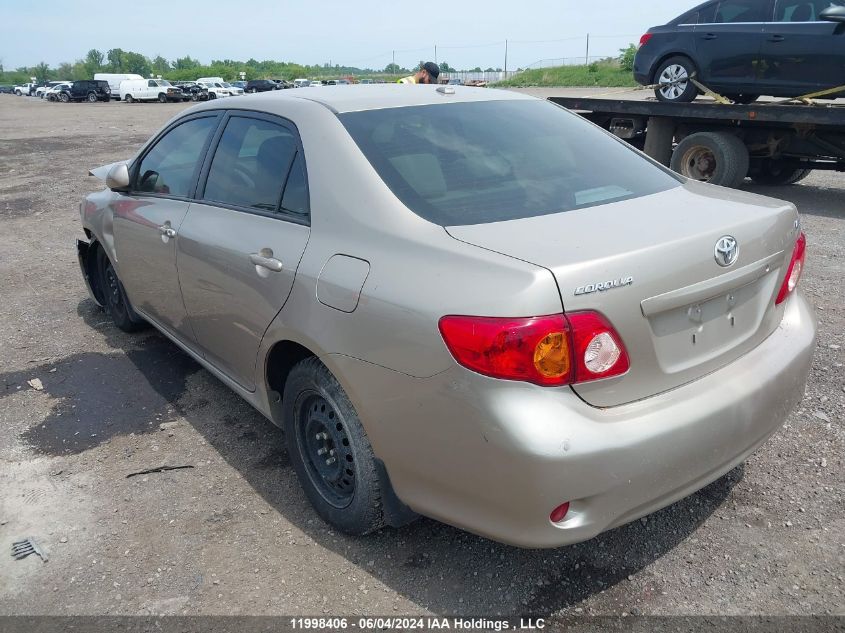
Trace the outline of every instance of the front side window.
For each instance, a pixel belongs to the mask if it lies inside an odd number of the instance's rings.
[[[409,209],[431,222],[445,226],[487,223],[554,214],[648,195],[679,186],[679,180],[634,152],[629,146],[552,103],[536,100],[506,100],[392,108],[340,114],[339,118],[365,156],[391,190]]]
[[[138,166],[136,191],[181,197],[189,196],[192,183],[200,162],[205,145],[211,132],[216,127],[217,117],[205,117],[187,121],[168,131],[143,158]]]
[[[287,127],[265,120],[234,116],[229,119],[216,150],[207,179],[203,199],[214,202],[275,212],[279,209],[284,185],[292,163],[297,152],[297,140]]]
[[[845,6],[845,0],[777,0],[775,8],[775,16],[774,18],[776,22],[809,22],[820,21],[820,13],[828,8]]]
[[[714,22],[717,23],[741,23],[760,22],[764,20],[763,9],[764,3],[759,0],[724,0],[719,3]]]
[[[148,87],[157,87],[157,85],[155,81],[153,80],[148,80]]]

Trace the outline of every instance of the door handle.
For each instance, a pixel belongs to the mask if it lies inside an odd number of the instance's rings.
[[[254,253],[249,255],[250,262],[254,265],[268,270],[272,272],[281,272],[283,269],[283,265],[281,261],[273,257],[271,249],[262,249],[262,252],[269,251],[269,257],[261,253]]]
[[[773,35],[768,38],[769,43],[770,42],[782,42],[785,40],[784,36],[780,35]]]
[[[176,237],[177,231],[172,228],[170,221],[166,221],[164,225],[159,226],[158,228],[163,237],[171,238]]]
[[[712,33],[708,33],[703,36],[703,39],[708,40],[714,40],[718,38],[717,34]]]

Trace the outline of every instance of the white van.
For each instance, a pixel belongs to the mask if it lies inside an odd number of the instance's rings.
[[[125,74],[103,73],[96,73],[94,76],[94,80],[103,80],[108,82],[111,90],[112,99],[122,100],[120,89],[121,82],[125,80],[140,80],[145,78],[138,74]]]
[[[120,83],[120,95],[123,100],[130,103],[134,101],[148,101],[157,100],[163,103],[170,101],[180,101],[185,100],[185,96],[181,89],[172,85],[168,80],[146,79],[141,78],[125,80]]]

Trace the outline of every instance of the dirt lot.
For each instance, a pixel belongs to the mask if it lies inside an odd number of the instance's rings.
[[[512,614],[845,614],[845,480],[843,476],[845,387],[845,174],[816,173],[798,186],[759,191],[792,200],[798,205],[809,243],[808,268],[801,286],[819,311],[820,339],[805,400],[784,428],[741,468],[680,503],[581,545],[552,551],[525,551],[503,546],[426,519],[403,529],[356,540],[333,532],[312,513],[289,465],[279,431],[153,330],[132,337],[117,330],[88,298],[76,262],[74,238],[81,235],[77,207],[83,194],[100,187],[86,169],[130,156],[153,131],[186,106],[153,104],[57,104],[0,94],[0,416],[0,552],[20,537],[33,536],[51,555],[47,564],[34,557],[0,564],[0,613],[7,614]],[[163,465],[194,467],[128,478],[127,474]],[[27,385],[35,377],[43,383],[43,392]]]

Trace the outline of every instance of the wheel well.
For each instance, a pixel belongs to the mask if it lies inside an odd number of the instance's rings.
[[[87,277],[93,293],[96,299],[101,306],[105,306],[105,297],[100,282],[100,277],[97,266],[98,252],[102,248],[98,241],[92,240],[93,234],[86,228],[84,231],[86,235],[91,241],[84,264]]]
[[[694,60],[686,53],[675,52],[673,53],[669,53],[659,58],[653,67],[650,77],[650,84],[655,84],[657,77],[657,73],[664,62],[673,57],[683,57],[689,60],[697,72],[698,72],[698,67]]]
[[[282,421],[280,405],[288,376],[295,365],[306,358],[317,356],[310,349],[292,341],[280,341],[273,346],[267,356],[265,368],[265,374],[272,412],[280,425]]]

